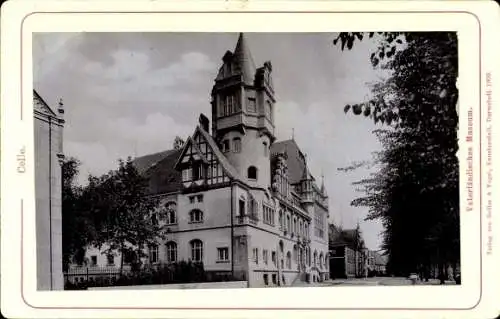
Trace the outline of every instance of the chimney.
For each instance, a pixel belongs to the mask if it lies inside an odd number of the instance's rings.
[[[199,123],[201,127],[201,128],[207,132],[209,132],[209,120],[202,112],[199,117]]]

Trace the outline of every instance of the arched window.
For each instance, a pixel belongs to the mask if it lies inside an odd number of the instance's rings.
[[[176,203],[174,202],[169,202],[165,205],[166,213],[166,224],[175,224],[177,223],[176,216]]]
[[[308,225],[307,223],[304,224],[305,232],[305,237],[308,238],[309,238],[309,234]]]
[[[241,152],[241,139],[239,137],[235,137],[233,140],[233,148],[234,152],[238,153]]]
[[[320,253],[319,260],[319,268],[322,269],[323,267],[324,262],[323,253]]]
[[[306,257],[308,265],[309,266],[311,266],[311,258],[310,249],[308,248],[306,248]]]
[[[198,239],[195,239],[190,242],[191,248],[191,260],[197,262],[201,262],[203,259],[203,245],[202,241]]]
[[[296,263],[298,264],[299,263],[298,254],[298,249],[296,245],[294,245],[293,248],[293,258],[295,262]]]
[[[291,269],[291,255],[290,251],[288,251],[286,257],[286,265],[287,269]]]
[[[287,215],[287,228],[286,230],[290,232],[291,230],[291,222],[290,215]]]
[[[171,241],[169,242],[167,242],[166,247],[167,254],[166,258],[168,263],[175,263],[177,260],[177,245],[175,242]]]
[[[190,223],[199,223],[203,222],[203,213],[202,211],[198,209],[195,209],[191,211],[189,215],[190,215]]]
[[[317,264],[317,251],[314,251],[313,260],[313,265],[316,266]]]
[[[248,179],[252,179],[256,180],[257,178],[257,168],[255,166],[251,166],[248,168],[247,175]]]
[[[303,229],[303,225],[302,220],[299,220],[299,235],[303,236],[304,234]]]
[[[280,229],[283,230],[284,223],[283,220],[283,213],[281,209],[279,212],[279,221]]]

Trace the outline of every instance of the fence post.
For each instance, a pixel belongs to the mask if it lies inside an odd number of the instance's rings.
[[[86,280],[87,284],[89,280],[89,269],[90,268],[86,267]]]

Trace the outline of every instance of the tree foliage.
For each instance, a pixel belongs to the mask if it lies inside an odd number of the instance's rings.
[[[395,273],[405,273],[433,265],[459,264],[459,217],[457,139],[458,117],[456,107],[458,99],[458,91],[456,84],[458,73],[457,38],[455,33],[439,32],[425,33],[368,33],[369,38],[378,37],[378,47],[369,57],[373,66],[388,70],[392,73],[388,78],[372,86],[372,95],[368,100],[344,106],[344,111],[370,118],[376,123],[384,124],[383,128],[375,131],[382,145],[382,151],[376,155],[375,160],[382,168],[370,177],[355,183],[365,195],[354,200],[351,205],[369,207],[368,220],[379,219],[385,228],[383,247],[389,256],[389,266]],[[341,45],[342,50],[353,48],[354,43],[363,39],[367,35],[362,33],[341,33],[333,42]]]
[[[73,245],[81,251],[89,245],[104,248],[104,253],[108,255],[115,255],[118,251],[123,256],[134,254],[136,262],[146,255],[144,251],[150,245],[156,243],[158,239],[164,237],[163,228],[158,221],[162,216],[163,212],[158,209],[158,199],[148,196],[147,181],[139,173],[129,157],[126,161],[120,160],[118,169],[109,172],[99,177],[89,176],[87,186],[78,188],[78,192],[71,193],[68,186],[63,193],[67,193],[66,204],[63,208],[64,215],[70,218],[77,218],[77,222],[67,223],[71,225],[77,225],[63,229],[63,235],[73,240],[63,240],[63,245],[68,252],[68,256],[74,255],[77,250]],[[67,176],[68,181],[72,180],[77,162],[69,161],[63,168],[63,176]],[[121,258],[120,270],[123,269],[124,258]],[[65,263],[69,262],[71,258],[66,258]]]

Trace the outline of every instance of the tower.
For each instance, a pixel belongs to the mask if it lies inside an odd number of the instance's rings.
[[[262,67],[256,68],[244,34],[240,33],[234,52],[227,51],[222,58],[223,63],[219,70],[212,91],[212,134],[224,154],[237,170],[240,176],[253,186],[268,189],[271,183],[270,170],[270,145],[275,141],[274,130],[274,108],[275,100],[271,74],[272,66],[269,61],[264,63]]]

